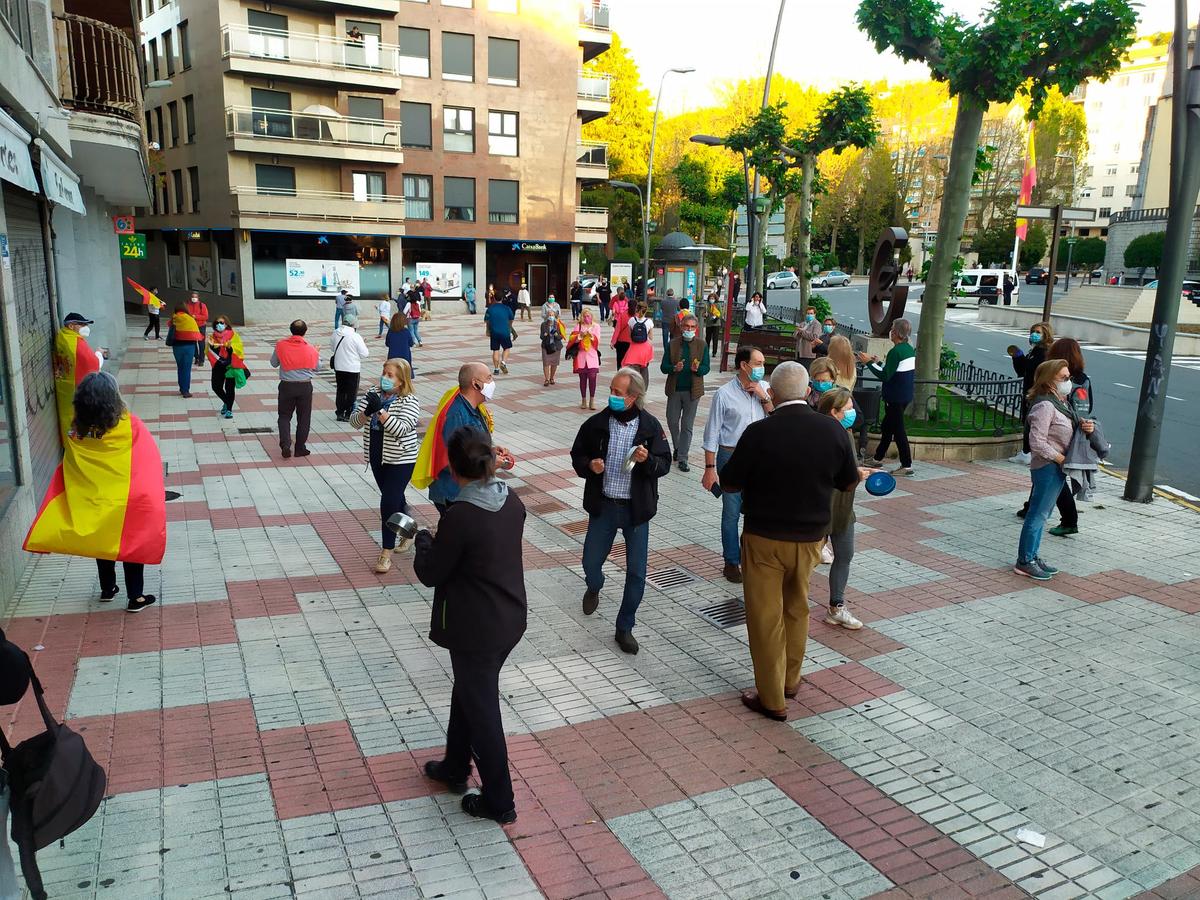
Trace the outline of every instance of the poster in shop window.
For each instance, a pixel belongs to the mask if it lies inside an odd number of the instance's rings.
[[[292,297],[307,297],[330,296],[344,289],[354,296],[360,296],[360,263],[356,260],[336,260],[328,259],[320,260],[287,258],[286,263],[286,278],[287,296]]]
[[[431,285],[433,298],[460,298],[462,294],[463,283],[462,274],[462,265],[454,263],[427,263],[417,262],[416,267],[416,280],[427,279]]]
[[[211,259],[206,256],[189,256],[187,261],[189,289],[197,291],[210,293],[214,291],[213,277]]]
[[[240,296],[240,290],[238,284],[238,268],[236,259],[220,258],[219,263],[220,293],[224,296]]]

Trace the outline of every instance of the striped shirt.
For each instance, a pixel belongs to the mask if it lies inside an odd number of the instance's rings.
[[[610,416],[608,448],[604,462],[605,467],[603,475],[603,492],[605,496],[614,499],[629,500],[631,491],[632,473],[624,471],[625,458],[633,446],[640,420],[636,417],[628,423],[622,423],[614,416]]]
[[[419,416],[419,405],[416,397],[412,395],[396,397],[385,406],[389,414],[386,422],[380,423],[377,416],[364,416],[367,400],[365,395],[358,400],[349,420],[352,427],[363,429],[363,456],[365,462],[370,463],[371,432],[373,427],[380,426],[382,433],[382,464],[391,465],[415,463],[418,455],[419,443],[416,430]]]

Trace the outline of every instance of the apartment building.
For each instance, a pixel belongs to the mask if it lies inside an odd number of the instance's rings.
[[[578,267],[580,244],[605,242],[608,212],[579,206],[584,181],[607,178],[606,147],[579,142],[580,123],[608,114],[609,81],[582,72],[582,65],[610,46],[606,6],[591,0],[490,0],[138,0],[146,81],[171,83],[154,93],[145,113],[156,183],[152,204],[137,219],[149,245],[146,259],[126,264],[130,274],[174,300],[198,290],[212,309],[249,323],[331,315],[332,297],[342,287],[367,300],[394,294],[405,278],[429,277],[437,298],[456,304],[466,286],[505,288],[527,282],[536,302],[552,291],[562,295]]]
[[[29,557],[19,548],[61,456],[52,361],[53,338],[64,315],[76,311],[96,320],[88,342],[109,351],[109,365],[119,365],[126,336],[119,244],[113,217],[148,202],[149,180],[142,123],[142,98],[132,11],[119,1],[3,0],[0,4],[0,598],[10,597]]]

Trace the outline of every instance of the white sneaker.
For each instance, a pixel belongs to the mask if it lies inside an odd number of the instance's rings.
[[[830,545],[827,543],[821,547],[821,560],[822,564],[831,564],[834,560],[834,554]]]
[[[1031,461],[1031,454],[1023,452],[1019,452],[1007,460],[1010,462],[1017,463],[1023,465],[1029,465]]]
[[[857,630],[863,628],[863,623],[851,614],[846,606],[843,605],[828,613],[824,620],[825,624],[838,625],[850,630]]]

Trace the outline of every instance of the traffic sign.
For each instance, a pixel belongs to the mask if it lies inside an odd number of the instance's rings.
[[[143,259],[147,257],[146,242],[146,236],[142,234],[121,234],[119,238],[119,254],[122,259]]]
[[[1027,219],[1054,219],[1055,207],[1031,206],[1019,205],[1016,209],[1016,217]],[[1096,221],[1096,209],[1072,208],[1063,206],[1061,210],[1060,221]]]
[[[135,233],[135,221],[133,216],[122,215],[112,217],[114,233],[120,235],[130,235]]]

